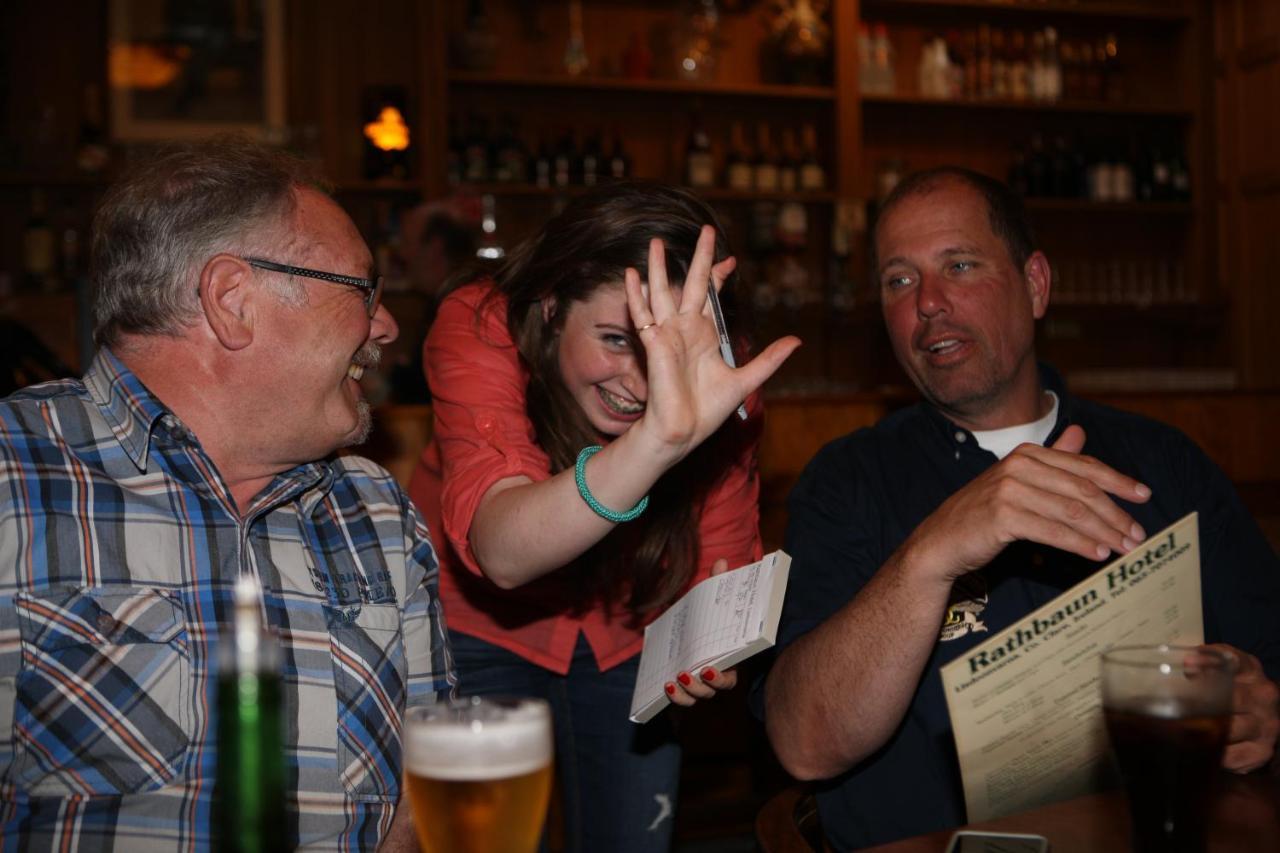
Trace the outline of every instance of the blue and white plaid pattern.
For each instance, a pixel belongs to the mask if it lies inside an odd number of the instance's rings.
[[[345,850],[372,850],[389,827],[401,786],[401,715],[406,702],[447,692],[454,682],[437,590],[437,566],[423,520],[386,470],[356,456],[301,466],[277,477],[241,516],[219,475],[193,435],[114,356],[104,350],[83,379],[36,385],[0,402],[0,847],[29,849],[203,850],[211,844],[217,642],[231,615],[233,584],[240,573],[256,573],[264,584],[264,616],[283,642],[289,833],[299,845]]]

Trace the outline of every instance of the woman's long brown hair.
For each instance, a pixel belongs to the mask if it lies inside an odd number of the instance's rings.
[[[582,447],[599,443],[598,435],[562,381],[558,358],[560,337],[569,305],[586,300],[600,287],[620,284],[628,267],[637,269],[643,281],[648,278],[648,245],[653,236],[663,239],[668,277],[672,283],[683,283],[703,224],[716,227],[716,261],[731,254],[723,230],[714,212],[691,192],[661,184],[631,181],[608,184],[578,197],[509,255],[494,275],[495,291],[508,299],[508,328],[530,373],[526,407],[541,447],[549,454],[553,474],[572,467]],[[574,607],[581,611],[599,603],[622,604],[634,619],[668,604],[684,590],[696,569],[698,554],[698,518],[707,495],[741,453],[750,428],[731,416],[725,426],[659,479],[651,490],[649,508],[637,521],[621,525],[564,570],[576,572],[580,582],[569,586],[582,591]],[[720,292],[731,334],[735,341],[738,313],[733,293],[736,276],[731,276]],[[554,307],[547,314],[542,306],[552,297]]]

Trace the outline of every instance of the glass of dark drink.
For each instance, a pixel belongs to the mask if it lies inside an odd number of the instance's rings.
[[[1102,699],[1107,728],[1128,797],[1135,853],[1202,853],[1206,850],[1207,824],[1214,784],[1229,730],[1235,660],[1228,655],[1213,649],[1162,645],[1118,647],[1102,654]]]

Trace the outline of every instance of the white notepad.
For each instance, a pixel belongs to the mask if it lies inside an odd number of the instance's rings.
[[[721,671],[774,644],[789,572],[790,558],[784,551],[775,551],[759,561],[701,581],[645,629],[645,637],[630,714],[630,720],[639,723],[648,721],[671,702],[663,689],[682,671],[695,673],[709,665]]]

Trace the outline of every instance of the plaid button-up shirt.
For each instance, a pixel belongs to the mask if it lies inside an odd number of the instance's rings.
[[[216,647],[231,618],[234,581],[242,573],[257,574],[264,589],[264,617],[282,643],[289,832],[298,844],[334,849],[373,849],[389,827],[401,789],[401,715],[406,702],[447,691],[454,681],[436,589],[437,565],[424,522],[386,470],[356,456],[300,466],[276,477],[241,517],[225,484],[195,437],[122,363],[104,349],[83,378],[30,387],[0,402],[0,845],[39,849],[199,850],[209,847],[216,761]]]

